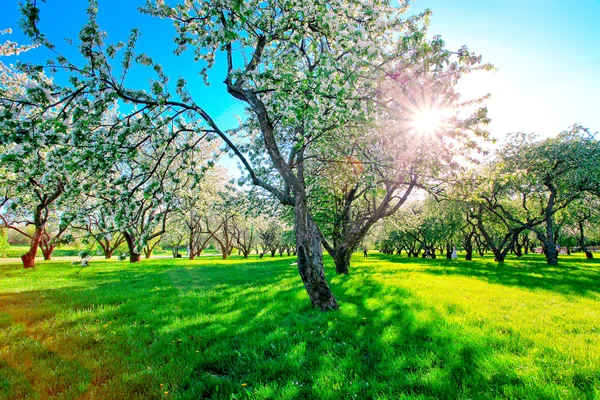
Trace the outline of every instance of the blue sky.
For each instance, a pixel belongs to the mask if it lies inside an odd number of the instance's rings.
[[[429,7],[434,11],[430,30],[431,34],[441,34],[450,49],[465,45],[484,56],[484,60],[494,64],[499,71],[472,75],[463,85],[464,95],[473,96],[489,92],[493,95],[488,104],[493,124],[489,127],[494,137],[502,140],[509,131],[535,132],[543,136],[551,136],[577,122],[595,131],[600,130],[600,0],[573,0],[568,2],[552,0],[417,0],[413,2],[413,12]],[[125,0],[100,0],[100,26],[109,32],[109,41],[125,40],[130,28],[140,26],[143,33],[139,48],[151,54],[171,54],[173,31],[169,23],[138,14],[135,7],[143,1]],[[85,0],[47,0],[45,4],[39,2],[42,9],[41,30],[64,49],[62,38],[75,37],[85,18]],[[211,89],[199,91],[195,98],[223,123],[228,125],[232,120],[232,114],[241,114],[241,107],[232,101],[221,87],[222,77],[215,74]],[[14,34],[3,38],[24,43],[16,23],[18,16],[18,0],[1,0],[0,5],[0,29],[13,28]],[[156,57],[167,71],[176,76],[184,75],[190,84],[201,83],[194,64],[170,56]],[[35,50],[25,56],[40,61],[48,57],[41,50]],[[4,62],[15,62],[12,57]]]

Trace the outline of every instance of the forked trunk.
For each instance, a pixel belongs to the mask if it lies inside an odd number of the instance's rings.
[[[54,250],[55,246],[50,245],[46,247],[39,246],[41,247],[43,256],[45,261],[51,260],[51,256]]]
[[[505,252],[495,249],[497,248],[492,248],[495,258],[494,260],[499,263],[503,263],[505,260],[505,256],[506,256]]]
[[[36,255],[41,239],[43,232],[43,227],[36,227],[35,231],[30,243],[30,248],[28,252],[21,256],[22,261],[25,269],[32,268],[35,266],[35,259]]]
[[[297,264],[298,270],[313,306],[322,310],[334,310],[339,308],[338,304],[326,282],[323,263],[323,258],[320,235],[318,228],[313,220],[308,214],[306,206],[306,200],[297,194],[295,208],[295,232],[296,238],[298,259]]]

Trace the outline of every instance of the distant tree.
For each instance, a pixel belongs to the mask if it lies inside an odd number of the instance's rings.
[[[489,215],[507,228],[503,241],[510,250],[522,232],[526,230],[532,230],[542,243],[548,264],[556,265],[558,261],[555,214],[586,193],[597,194],[600,190],[600,144],[588,130],[576,125],[555,137],[539,141],[523,134],[514,136],[506,146],[498,151],[498,155],[487,175],[479,173],[475,192],[481,201],[478,216],[478,225],[488,244],[497,256],[497,261],[502,261],[504,251],[496,247],[484,223],[485,213]]]
[[[79,222],[75,222],[75,228],[86,232],[87,236],[93,240],[99,245],[103,252],[105,259],[111,259],[114,253],[125,241],[123,234],[118,229],[114,221],[114,216],[111,211],[100,206],[98,207],[92,207],[88,215],[81,217]]]
[[[271,257],[273,257],[277,251],[279,244],[281,240],[282,229],[279,223],[271,219],[264,227],[260,229],[258,233],[260,244],[262,250],[260,254],[261,259],[266,253],[270,253]]]
[[[184,244],[187,238],[187,233],[185,228],[181,221],[172,217],[177,214],[171,214],[171,218],[168,218],[166,231],[163,235],[160,242],[164,246],[170,248],[174,258],[180,257],[180,248],[185,246]]]
[[[583,251],[588,259],[593,259],[593,254],[588,248],[588,238],[585,232],[592,230],[592,226],[600,226],[600,199],[596,196],[588,195],[574,201],[567,207],[563,211],[567,220],[567,236],[570,236],[575,244]]]

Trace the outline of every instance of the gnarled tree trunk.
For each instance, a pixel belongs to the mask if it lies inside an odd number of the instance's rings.
[[[334,310],[339,308],[338,304],[325,280],[324,268],[320,234],[318,228],[313,220],[308,214],[306,204],[306,200],[302,196],[297,194],[295,208],[295,234],[296,238],[298,259],[297,264],[298,270],[313,306],[322,310]]]
[[[333,258],[335,264],[336,272],[339,274],[348,274],[349,272],[350,259],[352,254],[352,250],[347,248],[345,245],[340,245],[335,248],[333,254],[331,254]]]
[[[32,268],[35,266],[35,259],[37,251],[43,232],[43,227],[36,227],[30,243],[30,247],[29,251],[21,256],[22,261],[25,269]]]

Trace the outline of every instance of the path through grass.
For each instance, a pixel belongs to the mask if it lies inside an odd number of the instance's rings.
[[[502,267],[485,258],[471,263],[455,260],[421,260],[373,254],[368,259],[354,258],[350,276],[335,276],[331,262],[326,269],[341,311],[325,313],[312,310],[291,258],[219,260],[215,258],[145,260],[139,264],[97,261],[76,276],[77,269],[62,261],[40,262],[34,271],[25,271],[15,264],[0,264],[0,399],[43,398],[184,398],[296,398],[301,399],[368,398],[554,398],[591,399],[600,397],[600,262],[571,256],[558,267],[548,267],[540,256],[510,260]]]

